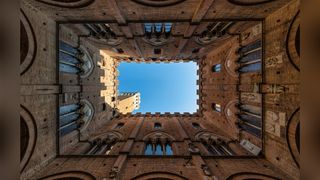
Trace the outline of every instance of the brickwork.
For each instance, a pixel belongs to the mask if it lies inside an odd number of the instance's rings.
[[[299,108],[300,62],[297,35],[300,23],[299,8],[301,2],[287,0],[269,1],[248,6],[240,0],[218,0],[162,1],[165,5],[149,0],[109,0],[80,0],[75,2],[46,0],[22,0],[21,5],[21,45],[21,119],[26,125],[22,140],[26,150],[21,159],[21,179],[51,179],[67,177],[76,177],[82,179],[144,179],[157,178],[180,179],[242,179],[246,178],[277,179],[299,179],[299,120]],[[196,61],[199,66],[198,112],[194,114],[164,113],[148,114],[122,114],[116,110],[118,93],[117,66],[121,60],[137,62],[159,62]],[[58,72],[59,60],[57,44],[60,40],[84,52],[91,57],[93,67],[87,75]],[[59,107],[72,104],[85,104],[84,101],[89,104],[81,118],[87,118],[85,122],[74,121],[82,125],[64,135],[59,136],[63,128],[59,126]],[[258,41],[262,39],[262,71],[251,73],[240,73],[238,60],[242,57],[240,49]],[[241,103],[249,104],[251,111],[258,113],[261,109],[262,123],[261,138],[239,128],[237,124],[239,120],[239,107]],[[146,37],[144,24],[156,22],[172,22],[172,27],[169,36],[160,47]],[[109,25],[117,38],[104,40],[95,38],[83,25],[87,20],[91,23],[104,22]],[[163,149],[171,147],[172,155],[146,155],[149,142]],[[244,139],[262,149],[261,153],[256,157],[239,143]],[[213,155],[208,144],[212,143],[233,152],[232,155]],[[222,25],[228,30],[213,38],[205,30]],[[212,67],[217,64],[221,65],[221,72],[213,72]],[[94,149],[103,145],[105,149],[101,155]],[[220,111],[213,108],[213,103],[219,104]],[[57,26],[58,21],[65,22]]]

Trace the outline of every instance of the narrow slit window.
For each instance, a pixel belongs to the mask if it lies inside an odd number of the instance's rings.
[[[217,64],[213,66],[212,69],[213,72],[220,72],[221,70],[221,64]]]
[[[213,103],[212,106],[213,110],[217,112],[221,112],[221,105],[219,104]]]

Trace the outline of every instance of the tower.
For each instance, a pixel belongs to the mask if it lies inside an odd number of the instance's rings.
[[[248,179],[300,179],[300,79],[300,0],[216,0],[194,0],[190,1],[178,0],[155,1],[147,0],[72,0],[21,0],[21,65],[20,110],[21,148],[20,179],[114,179],[125,180],[160,179],[179,180],[217,179],[221,180]],[[137,63],[173,63],[181,62],[194,61],[198,64],[198,111],[194,113],[129,113],[140,107],[140,92],[118,93],[118,64],[122,62]]]
[[[120,93],[118,96],[117,106],[116,106],[119,112],[123,114],[125,114],[133,112],[135,110],[139,109],[140,105],[140,93],[138,92],[123,92],[125,93]]]

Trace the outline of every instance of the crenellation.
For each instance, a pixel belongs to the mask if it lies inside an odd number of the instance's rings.
[[[140,0],[120,0],[116,1],[90,0],[67,1],[57,0],[23,0],[21,4],[21,65],[20,112],[21,148],[20,179],[179,179],[299,179],[300,173],[300,89],[300,31],[300,0],[257,1],[233,0],[220,1],[204,0],[170,0],[162,1]],[[119,92],[119,66],[121,62],[136,63],[176,63],[195,62],[197,66],[197,109],[193,112],[137,112],[141,101],[139,92]],[[152,30],[147,32],[146,23],[161,24],[161,31]],[[165,30],[165,23],[169,23],[169,30]]]

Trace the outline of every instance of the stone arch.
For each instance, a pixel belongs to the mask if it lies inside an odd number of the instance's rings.
[[[228,142],[228,139],[222,136],[221,136],[209,131],[202,131],[198,132],[195,136],[195,140],[197,141],[201,141],[206,140],[211,138],[213,140],[219,141],[223,141]]]
[[[96,178],[94,176],[87,172],[81,171],[69,171],[67,172],[62,172],[50,175],[40,178],[40,180],[54,180],[58,179],[71,180],[69,179],[76,180],[96,180]]]
[[[95,64],[93,61],[92,57],[85,47],[81,45],[80,48],[79,48],[82,53],[83,54],[81,60],[82,58],[83,64],[82,66],[81,66],[84,71],[82,75],[81,73],[80,76],[81,78],[85,78],[89,76],[92,72],[94,68],[94,64]]]
[[[142,38],[143,41],[151,45],[156,46],[161,46],[165,45],[174,41],[174,39],[172,38],[167,39],[165,38],[158,38],[160,39],[154,38],[148,39],[144,37],[145,38]]]
[[[252,6],[259,5],[272,2],[276,0],[228,0],[228,2],[235,5],[244,6]]]
[[[262,180],[280,180],[280,178],[274,177],[270,175],[263,174],[251,172],[239,172],[241,173],[236,173],[229,176],[226,180],[245,180],[249,179]]]
[[[167,138],[168,140],[172,142],[173,140],[174,142],[175,138],[167,133],[162,131],[156,131],[152,132],[144,136],[143,140],[146,141],[150,140],[151,139],[163,139]]]
[[[83,114],[82,121],[83,125],[80,127],[80,131],[82,131],[86,129],[90,123],[93,118],[94,114],[94,110],[95,111],[93,106],[88,100],[84,99],[83,99],[79,102],[83,105],[82,106],[81,108],[84,115]]]
[[[161,7],[170,6],[184,2],[186,0],[132,0],[132,1],[137,3],[140,4],[147,6],[157,7]]]
[[[20,161],[20,171],[22,172],[32,155],[35,147],[35,145],[37,138],[37,130],[35,120],[34,118],[28,109],[21,105],[20,108],[20,145],[21,147],[20,152],[21,150],[20,156],[21,154]]]
[[[93,42],[99,45],[106,45],[110,46],[115,47],[121,44],[124,40],[123,38],[119,37],[118,37],[115,39],[111,39],[105,40],[101,39],[97,39],[93,37],[89,37],[88,39]]]
[[[290,62],[296,70],[300,72],[300,11],[298,11],[291,23],[289,28],[286,40],[286,49],[288,57]]]
[[[113,138],[116,138],[118,140],[123,140],[123,135],[120,133],[116,131],[108,131],[110,132],[106,132],[93,137],[89,139],[89,141],[93,141],[97,139]]]
[[[132,180],[188,180],[187,178],[180,175],[174,174],[176,173],[166,172],[162,172],[159,171],[155,172],[150,172],[138,175],[131,179]]]
[[[236,52],[238,48],[239,50],[239,46],[233,46],[235,45],[231,46],[228,52],[227,53],[226,58],[224,62],[224,66],[226,70],[226,72],[232,77],[236,77],[234,78],[238,77],[238,73],[236,73],[236,70],[238,66],[236,61],[239,57],[239,56]]]
[[[82,8],[90,5],[96,0],[38,0],[36,1],[49,5],[64,8]]]
[[[237,118],[236,113],[239,111],[237,107],[235,106],[240,102],[237,100],[232,100],[228,102],[223,109],[224,114],[226,118],[228,121],[227,120],[228,126],[228,127],[233,129],[234,132],[238,132],[238,129],[235,123],[237,122]]]
[[[35,59],[35,56],[37,52],[37,44],[34,31],[32,26],[29,20],[25,14],[21,9],[20,12],[20,75],[23,75],[32,65]]]
[[[297,108],[294,112],[289,119],[289,120],[286,127],[286,137],[288,145],[289,150],[297,166],[300,167],[300,108]]]

